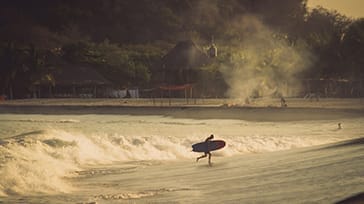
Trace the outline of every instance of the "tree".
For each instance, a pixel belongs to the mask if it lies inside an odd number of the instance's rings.
[[[1,85],[3,94],[7,94],[10,99],[13,99],[14,94],[13,91],[14,80],[16,76],[18,71],[22,68],[22,64],[20,60],[21,56],[21,50],[17,49],[14,44],[10,42],[6,44],[8,45],[3,45],[2,49],[2,53],[0,63],[1,64],[0,69],[0,75],[2,84]]]
[[[315,70],[311,70],[310,77],[319,78],[321,77],[328,78],[332,77],[337,78],[342,75],[345,70],[342,69],[344,63],[341,48],[341,40],[344,35],[344,31],[345,31],[351,20],[335,11],[330,11],[321,7],[317,8],[313,9],[307,18],[305,26],[304,39],[315,56],[317,56],[314,66]]]
[[[50,76],[50,72],[47,68],[45,61],[45,55],[32,44],[26,47],[16,47],[14,43],[9,43],[7,46],[2,48],[0,64],[1,69],[0,72],[2,84],[1,85],[3,93],[7,94],[10,99],[23,97],[30,94],[33,90],[35,83],[43,80],[52,81],[52,77]]]
[[[120,46],[111,42],[107,39],[100,43],[95,43],[86,41],[68,44],[63,47],[63,58],[67,61],[73,64],[88,64],[93,66],[98,69],[96,70],[116,85],[121,86],[134,86],[145,85],[149,82],[151,73],[149,69],[157,60],[161,58],[162,53],[161,44],[153,45],[154,44],[139,45],[126,45]]]
[[[343,56],[345,61],[346,75],[351,78],[356,78],[363,79],[364,75],[364,59],[363,55],[364,51],[364,18],[356,20],[350,24],[348,28],[344,34],[342,40],[342,44]]]

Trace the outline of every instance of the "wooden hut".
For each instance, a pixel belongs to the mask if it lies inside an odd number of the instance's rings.
[[[37,93],[36,92],[37,97],[60,97],[64,98],[71,97],[84,97],[86,98],[103,97],[106,89],[110,88],[112,85],[112,83],[106,79],[93,68],[89,65],[81,65],[61,64],[63,65],[58,65],[56,70],[52,73],[53,79],[53,83],[42,83],[38,84]]]
[[[181,41],[162,58],[161,62],[158,66],[159,71],[160,75],[156,77],[158,82],[162,84],[175,85],[180,85],[192,83],[196,82],[196,77],[198,73],[198,68],[211,62],[206,53],[202,52],[192,41],[188,40],[189,41]]]
[[[189,96],[192,97],[193,84],[197,82],[200,70],[199,68],[211,62],[211,60],[207,54],[199,49],[193,41],[189,40],[185,41],[182,41],[176,44],[176,46],[169,51],[154,68],[156,70],[152,73],[158,73],[152,77],[153,84],[159,84],[159,89],[161,96],[176,97],[185,97]]]

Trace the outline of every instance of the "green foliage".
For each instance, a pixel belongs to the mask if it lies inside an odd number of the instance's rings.
[[[316,70],[311,70],[310,77],[317,78],[337,78],[344,75],[342,74],[346,71],[343,68],[344,65],[341,46],[342,42],[342,38],[346,29],[350,23],[351,20],[335,11],[330,11],[321,7],[319,7],[312,10],[312,11],[308,16],[306,20],[306,30],[303,37],[306,42],[308,46],[311,50],[317,57],[315,65]]]
[[[151,76],[149,68],[158,60],[162,57],[162,50],[159,45],[148,44],[142,45],[125,45],[121,46],[111,43],[107,39],[100,43],[86,42],[80,42],[73,44],[69,44],[63,47],[63,56],[67,61],[78,64],[83,63],[95,66],[98,70],[102,74],[116,85],[121,86],[142,86],[148,84]]]
[[[247,45],[254,38],[280,40],[286,41],[292,49],[309,49],[316,58],[303,77],[322,78],[340,78],[344,77],[363,78],[364,72],[363,49],[364,36],[363,19],[350,19],[334,11],[330,11],[319,7],[309,11],[306,6],[307,0],[140,0],[136,1],[132,0],[115,1],[109,0],[91,0],[86,2],[82,0],[66,1],[62,0],[42,1],[4,1],[0,10],[0,91],[9,94],[14,87],[21,91],[18,96],[25,96],[33,84],[45,82],[52,83],[52,71],[55,63],[47,57],[50,52],[71,64],[87,64],[93,66],[104,76],[118,86],[155,86],[150,78],[161,70],[153,68],[172,47],[181,40],[192,39],[198,45],[204,46],[209,44],[213,35],[220,53],[212,63],[197,70],[196,80],[201,84],[223,87],[227,85],[223,75],[224,69],[244,69],[252,60],[257,72],[261,69],[279,67],[283,65],[274,60],[279,58],[279,48],[257,51],[260,55],[254,56],[247,51]],[[262,36],[261,27],[268,27],[272,35]]]
[[[29,46],[23,47],[16,46],[14,43],[10,43],[2,47],[1,48],[1,58],[0,62],[1,66],[1,70],[0,79],[2,83],[1,85],[3,94],[7,94],[10,98],[17,97],[27,94],[34,90],[34,85],[43,82],[53,83],[53,79],[51,75],[48,67],[45,61],[45,50],[36,49],[31,43]],[[20,93],[13,93],[13,88],[20,89]]]
[[[357,20],[350,24],[348,28],[344,34],[342,40],[342,49],[344,61],[343,65],[344,64],[347,68],[344,74],[351,78],[362,79],[364,78],[364,59],[363,55],[364,51],[364,18]]]

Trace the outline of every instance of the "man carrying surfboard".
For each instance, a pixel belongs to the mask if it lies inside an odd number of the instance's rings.
[[[211,140],[215,137],[214,136],[212,133],[208,138],[206,138],[204,142],[202,142],[196,143],[192,145],[192,151],[195,152],[203,152],[204,154],[196,159],[196,161],[197,163],[199,159],[206,157],[209,155],[209,160],[208,160],[210,167],[211,165],[211,153],[209,152],[221,149],[226,145],[225,141],[221,140]]]
[[[211,155],[210,151],[206,151],[205,150],[204,155],[201,156],[196,158],[196,162],[198,162],[198,160],[207,156],[208,155],[209,155],[208,160],[209,165],[211,165]],[[212,134],[207,138],[205,139],[205,143],[207,143],[207,150],[209,150],[210,142],[214,137],[214,135]]]

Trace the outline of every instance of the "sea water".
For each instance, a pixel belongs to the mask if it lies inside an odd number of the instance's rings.
[[[174,203],[246,203],[265,202],[269,203],[332,202],[359,192],[364,191],[364,150],[360,144],[343,148],[315,148],[362,137],[364,132],[364,117],[329,120],[281,121],[255,121],[220,119],[188,119],[168,117],[160,115],[148,116],[90,114],[86,115],[46,115],[0,114],[0,203]],[[203,140],[213,133],[216,139],[226,140],[227,146],[223,149],[212,152],[212,167],[203,159],[196,163],[196,157],[201,155],[191,151],[191,145]],[[337,127],[340,121],[342,128]]]

